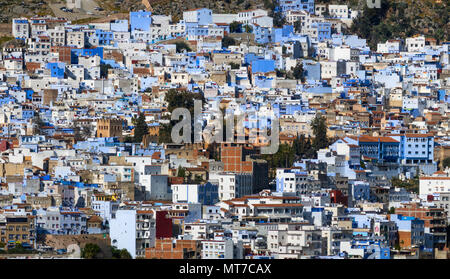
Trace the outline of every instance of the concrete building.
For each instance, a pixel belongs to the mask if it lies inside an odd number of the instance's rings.
[[[110,228],[110,236],[112,245],[119,249],[127,249],[133,258],[141,258],[145,257],[146,248],[154,247],[156,236],[156,221],[153,211],[145,210],[129,210],[119,209],[116,213],[116,218],[111,219]]]

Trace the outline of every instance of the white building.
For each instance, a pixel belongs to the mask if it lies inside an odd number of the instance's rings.
[[[346,139],[340,139],[334,143],[330,146],[330,150],[335,151],[337,155],[341,155],[345,156],[345,160],[348,161],[349,165],[352,166],[359,166],[361,157],[360,153],[360,149],[356,142],[350,142],[350,140]]]
[[[212,184],[208,182],[209,183],[203,184],[175,184],[171,185],[172,193],[172,201],[175,203],[199,203],[204,204],[211,205],[218,202],[217,185]]]
[[[62,26],[57,26],[53,29],[49,29],[47,30],[47,34],[50,38],[51,44],[53,46],[64,46],[66,43],[66,32],[64,27]]]
[[[288,169],[278,168],[276,171],[276,186],[277,192],[289,193],[293,193],[297,196],[307,193],[311,189],[312,183],[308,178],[307,173],[302,171],[298,169]]]
[[[450,192],[450,177],[446,174],[435,174],[431,176],[426,176],[420,177],[419,182],[419,194],[422,196],[430,195],[438,193],[446,193]]]
[[[349,18],[349,10],[347,5],[329,5],[328,8],[330,16],[337,18],[341,18],[345,19]]]
[[[18,38],[25,38],[23,39],[29,38],[30,34],[30,28],[28,20],[29,19],[23,18],[12,19],[12,31],[13,37]]]
[[[416,37],[406,38],[406,50],[409,52],[420,52],[424,51],[425,45],[425,36],[414,36]]]
[[[73,46],[77,48],[84,48],[85,44],[85,33],[80,31],[76,32],[77,31],[67,32],[67,45],[69,46]]]
[[[384,43],[378,43],[377,46],[377,52],[382,53],[397,53],[401,51],[402,51],[402,47],[403,45],[401,41],[399,40],[389,40]]]
[[[200,9],[196,9],[185,11],[183,13],[183,18],[184,22],[189,23],[196,23],[199,25],[207,25],[212,23],[212,12],[210,9],[202,8],[198,8]]]
[[[320,229],[315,229],[314,226],[301,223],[291,223],[289,224],[279,224],[277,230],[269,230],[267,234],[267,248],[276,259],[298,259],[302,256],[309,256],[322,255],[322,237]]]
[[[241,197],[252,194],[252,174],[245,174],[227,173],[223,172],[221,173],[216,173],[210,174],[209,180],[219,186],[218,191],[219,196],[219,200],[228,200]]]
[[[116,218],[111,219],[110,228],[111,245],[119,249],[127,249],[133,258],[140,257],[144,257],[146,248],[154,247],[155,243],[156,229],[156,222],[154,218],[154,212],[147,210],[125,210],[121,209],[116,212]]]
[[[238,13],[237,21],[242,23],[247,24],[252,23],[252,19],[256,17],[264,16],[268,16],[268,12],[264,10],[260,9],[256,9],[254,10],[249,10],[243,11]]]
[[[232,239],[225,239],[223,240],[208,240],[202,241],[202,259],[242,259],[242,242],[240,248],[235,246]]]

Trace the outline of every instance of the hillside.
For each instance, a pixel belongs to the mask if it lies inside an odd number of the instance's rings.
[[[220,13],[235,13],[242,10],[261,7],[264,7],[264,0],[224,0],[216,1],[194,0],[149,0],[155,14],[171,14],[175,22],[182,18],[182,12],[186,10],[205,7],[213,10],[213,12]],[[141,0],[127,0],[123,1],[109,0],[105,0],[103,6],[112,11],[123,12],[133,10],[144,9],[144,6]],[[120,5],[116,5],[119,3],[120,1]]]
[[[350,29],[350,33],[355,33],[364,38],[368,39],[369,44],[374,48],[378,42],[383,42],[389,39],[411,36],[417,34],[423,34],[429,37],[433,37],[439,41],[449,41],[449,32],[450,26],[448,20],[449,11],[448,0],[439,1],[437,0],[381,0],[382,5],[381,9],[369,9],[365,7],[362,14],[354,23]]]
[[[12,18],[24,16],[41,15],[53,15],[52,11],[47,3],[52,2],[48,0],[0,0],[0,23],[10,23]]]
[[[363,12],[347,32],[356,34],[367,39],[372,48],[379,42],[383,42],[388,39],[410,36],[417,34],[424,34],[429,37],[433,37],[440,41],[450,40],[449,34],[450,26],[448,21],[449,13],[448,0],[382,0],[382,9],[367,9],[366,0],[317,0],[316,3],[323,4],[347,4],[354,9],[363,9]],[[186,10],[204,7],[210,8],[217,13],[234,13],[247,9],[268,7],[271,0],[220,0],[216,1],[194,0],[149,0],[155,14],[171,14],[175,23],[182,18],[182,12]],[[0,23],[10,23],[14,17],[50,14],[55,15],[50,6],[65,2],[60,0],[0,0]],[[99,21],[126,16],[129,11],[134,11],[146,8],[140,0],[89,0],[94,1],[106,11],[80,20],[87,21]]]

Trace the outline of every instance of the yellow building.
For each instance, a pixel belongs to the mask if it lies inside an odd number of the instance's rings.
[[[123,120],[119,119],[99,119],[97,122],[97,137],[121,137],[122,135],[122,128]]]
[[[5,248],[8,249],[13,248],[16,244],[29,245],[33,245],[34,241],[34,237],[32,233],[34,228],[33,223],[33,217],[10,217],[6,217],[6,222],[0,224],[0,243],[5,244]]]

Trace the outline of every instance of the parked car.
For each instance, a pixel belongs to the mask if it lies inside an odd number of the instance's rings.
[[[67,252],[67,250],[65,249],[59,249],[55,252],[57,252],[57,254],[62,255],[62,254],[66,254]]]

